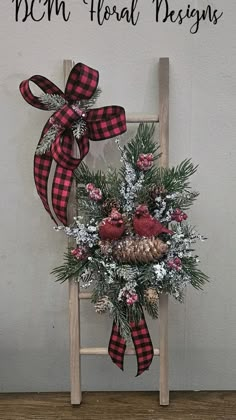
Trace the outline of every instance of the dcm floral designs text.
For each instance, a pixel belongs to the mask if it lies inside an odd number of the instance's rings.
[[[149,7],[153,17],[153,21],[157,23],[171,23],[179,25],[189,22],[189,30],[191,34],[195,34],[199,31],[201,22],[205,22],[212,25],[216,25],[223,15],[223,11],[220,11],[212,5],[207,5],[202,8],[195,8],[190,2],[183,5],[181,9],[177,9],[175,0],[145,0],[145,7]],[[139,0],[127,0],[126,5],[122,7],[119,3],[114,0],[77,0],[79,6],[83,5],[87,8],[89,20],[95,24],[102,26],[108,21],[112,21],[118,23],[122,21],[135,27],[141,20],[141,16]],[[16,22],[25,22],[29,20],[36,22],[46,20],[50,21],[56,18],[60,18],[66,22],[70,20],[71,14],[69,7],[69,2],[65,0],[11,0],[14,6],[15,18]]]

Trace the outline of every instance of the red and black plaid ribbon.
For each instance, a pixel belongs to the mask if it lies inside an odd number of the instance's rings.
[[[134,345],[136,353],[138,370],[137,368],[137,376],[141,375],[144,371],[148,369],[152,362],[154,352],[152,343],[145,319],[143,314],[143,316],[139,323],[132,322],[130,323],[131,331],[131,335]],[[124,358],[126,347],[126,343],[125,339],[121,337],[119,329],[117,325],[113,323],[112,331],[108,349],[109,354],[113,362],[123,371]]]
[[[56,222],[49,206],[48,197],[48,179],[53,158],[57,163],[52,186],[52,206],[57,217],[63,224],[67,225],[67,207],[73,176],[73,172],[87,154],[89,150],[89,140],[98,141],[118,136],[126,131],[126,121],[124,108],[117,106],[109,106],[90,110],[86,113],[82,114],[80,109],[74,105],[80,100],[89,99],[92,97],[97,88],[99,77],[99,72],[81,63],[77,63],[74,67],[69,75],[64,94],[58,87],[45,77],[38,75],[33,76],[29,79],[24,81],[20,84],[20,91],[25,100],[31,105],[42,110],[51,110],[40,99],[31,92],[30,86],[30,82],[35,83],[44,93],[49,94],[58,95],[65,100],[65,104],[50,117],[45,126],[40,137],[39,144],[48,131],[53,127],[57,127],[57,133],[54,141],[49,151],[42,155],[35,154],[34,163],[34,177],[37,190],[45,208],[55,222]],[[86,123],[86,131],[80,139],[75,139],[78,145],[80,152],[80,159],[73,158],[73,148],[74,136],[70,126],[82,116]]]

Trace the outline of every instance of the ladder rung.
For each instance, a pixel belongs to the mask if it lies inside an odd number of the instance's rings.
[[[145,123],[152,122],[159,122],[159,117],[158,115],[148,114],[128,114],[127,113],[126,118],[127,123],[132,123],[147,122]]]
[[[91,299],[92,295],[92,293],[90,292],[82,292],[80,293],[79,294],[79,299]]]
[[[83,355],[107,355],[108,353],[108,348],[98,348],[95,347],[91,348],[80,348],[80,354]],[[135,349],[131,348],[127,348],[125,354],[128,355],[135,355]],[[160,352],[158,348],[154,349],[154,354],[155,356],[159,356],[160,354]]]

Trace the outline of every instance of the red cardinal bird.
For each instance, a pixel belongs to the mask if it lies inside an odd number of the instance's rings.
[[[174,232],[170,230],[165,227],[156,219],[150,215],[149,211],[147,206],[143,204],[144,205],[139,205],[136,209],[135,214],[133,218],[133,225],[135,233],[139,235],[139,236],[148,237],[156,236],[162,233],[173,234]]]
[[[124,222],[122,216],[117,210],[117,209],[113,208],[111,212],[109,217],[103,219],[99,226],[99,235],[102,240],[118,240],[123,234],[125,230]]]

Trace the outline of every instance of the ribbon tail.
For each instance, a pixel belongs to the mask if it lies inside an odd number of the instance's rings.
[[[58,219],[65,225],[67,225],[67,206],[73,180],[73,173],[88,152],[89,148],[89,143],[88,139],[85,135],[79,140],[80,158],[77,159],[73,157],[73,143],[74,139],[72,131],[68,130],[63,133],[57,135],[56,139],[53,143],[51,149],[53,157],[57,163],[53,181],[52,192],[52,203],[53,209]]]
[[[48,154],[40,155],[35,155],[34,160],[34,175],[35,185],[39,196],[43,204],[45,209],[49,214],[53,221],[56,223],[56,222],[51,212],[48,201],[48,179],[52,163],[52,157],[50,152],[46,153]]]
[[[79,161],[73,159],[72,155],[73,143],[73,138],[72,133],[68,131],[62,138],[61,143],[59,134],[52,146],[52,154],[57,163],[54,176],[52,188],[52,203],[53,209],[58,219],[65,225],[67,225],[67,206],[73,180],[73,171],[75,167],[72,165],[72,161],[76,165]]]
[[[144,371],[149,369],[154,355],[154,351],[151,339],[145,319],[144,314],[143,314],[142,318],[137,325],[134,321],[130,323],[131,330],[131,334],[134,345],[136,351],[137,363],[138,367],[137,372],[137,376],[141,375]]]
[[[114,322],[113,325],[110,339],[108,349],[108,353],[114,363],[122,370],[124,370],[124,356],[126,348],[126,343],[125,339],[121,337],[120,332],[118,327]]]
[[[73,179],[73,171],[69,169],[66,169],[58,165],[57,164],[54,176],[52,188],[52,203],[53,209],[58,219],[65,225],[67,225],[67,206]]]

